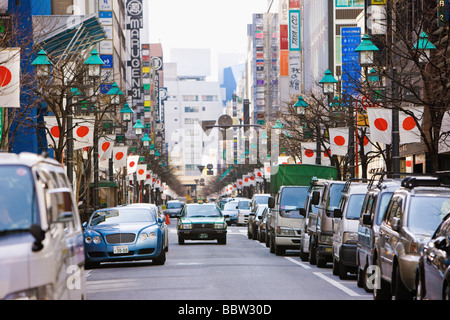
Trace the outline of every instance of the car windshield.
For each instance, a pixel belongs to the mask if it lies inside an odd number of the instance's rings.
[[[361,211],[365,196],[365,194],[354,194],[352,195],[351,195],[348,203],[347,206],[346,218],[349,219],[359,219],[360,217]]]
[[[327,208],[328,212],[333,212],[334,208],[338,208],[340,199],[342,194],[342,190],[343,190],[345,184],[338,184],[336,183],[331,185],[328,199],[327,204]]]
[[[151,224],[156,222],[154,216],[149,209],[143,208],[124,209],[122,208],[114,208],[114,209],[98,211],[94,213],[92,217],[90,222],[90,226],[107,225],[113,224],[142,222],[146,223]]]
[[[308,187],[291,187],[287,188],[284,188],[282,192],[280,203],[280,216],[287,218],[304,218],[300,215],[299,210],[300,208],[304,207],[304,206],[308,191]]]
[[[177,202],[169,203],[171,202],[168,202],[166,208],[169,209],[177,209],[181,208],[181,203]]]
[[[238,202],[229,202],[225,204],[223,210],[228,211],[237,210]]]
[[[185,216],[190,218],[195,217],[222,217],[222,215],[218,208],[214,205],[213,205],[191,204],[186,207],[185,212]]]
[[[246,210],[250,209],[250,201],[239,201],[238,209],[248,209]]]
[[[268,204],[268,202],[269,196],[255,196],[254,201],[258,204]]]
[[[386,192],[382,194],[381,199],[379,204],[378,215],[376,222],[377,225],[380,225],[381,223],[388,204],[391,198],[393,193],[391,192]]]
[[[414,234],[432,235],[443,219],[450,211],[450,197],[446,196],[447,197],[442,196],[438,197],[414,196],[411,200],[410,208],[408,216],[407,226]]]
[[[32,224],[40,224],[33,179],[31,170],[27,166],[13,165],[2,165],[0,168],[0,235],[12,232],[16,232],[27,231]]]

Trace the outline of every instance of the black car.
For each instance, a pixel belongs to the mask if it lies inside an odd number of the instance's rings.
[[[429,242],[425,245],[418,264],[416,289],[417,299],[450,300],[450,212],[444,219],[434,234]]]

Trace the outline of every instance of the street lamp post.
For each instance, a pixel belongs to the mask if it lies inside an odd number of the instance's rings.
[[[328,69],[327,69],[324,76],[319,82],[322,86],[323,93],[327,96],[327,102],[329,106],[330,104],[331,96],[335,95],[337,81],[333,76],[330,70]],[[321,148],[320,141],[321,135],[320,128],[320,124],[316,124],[317,139],[316,144],[316,164],[321,164]]]
[[[95,110],[94,136],[94,148],[93,152],[94,170],[94,187],[93,198],[94,210],[98,209],[99,205],[99,173],[98,150],[98,123],[97,110]],[[95,93],[95,89],[96,81],[101,75],[101,65],[105,65],[98,55],[98,51],[94,49],[88,59],[83,63],[88,66],[88,75],[93,81],[93,93]]]

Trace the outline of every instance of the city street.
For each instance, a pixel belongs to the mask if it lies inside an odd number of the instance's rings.
[[[116,300],[129,299],[162,300],[248,300],[256,302],[262,300],[371,300],[372,296],[356,286],[356,277],[352,275],[348,280],[343,281],[332,275],[331,263],[327,268],[318,268],[300,260],[296,251],[289,251],[282,257],[271,254],[264,244],[247,238],[247,228],[232,226],[228,228],[227,245],[218,245],[216,241],[186,241],[185,245],[178,245],[176,230],[176,220],[172,219],[170,224],[169,249],[165,265],[158,266],[148,262],[115,263],[103,264],[97,269],[87,271],[87,300]]]

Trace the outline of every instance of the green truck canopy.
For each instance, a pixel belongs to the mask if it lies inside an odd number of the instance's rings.
[[[315,177],[319,179],[330,179],[337,180],[337,168],[330,166],[317,165],[303,164],[282,164],[278,166],[278,170],[272,167],[271,169],[273,173],[271,176],[270,186],[270,190],[273,194],[277,193],[281,186],[309,186],[312,178]]]

